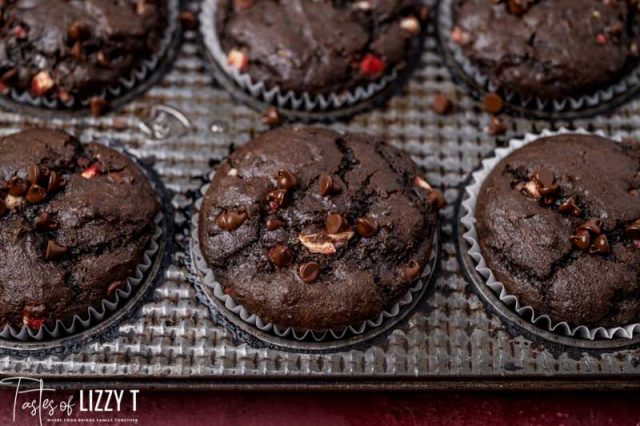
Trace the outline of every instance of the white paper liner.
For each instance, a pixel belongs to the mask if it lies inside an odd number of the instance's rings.
[[[556,100],[522,96],[515,92],[502,87],[498,87],[492,83],[490,77],[484,73],[467,58],[461,46],[454,42],[451,37],[451,33],[454,26],[453,21],[453,15],[452,0],[441,0],[438,7],[438,18],[437,27],[443,47],[452,54],[454,60],[464,73],[487,92],[500,93],[507,103],[539,111],[564,112],[576,112],[581,110],[598,106],[626,93],[633,88],[637,87],[640,82],[640,62],[630,70],[615,83],[589,94],[578,97],[567,97]]]
[[[386,320],[397,316],[402,312],[402,308],[412,303],[415,295],[419,295],[429,281],[430,276],[435,269],[437,259],[438,243],[438,231],[434,232],[432,249],[429,260],[420,277],[411,286],[404,296],[390,308],[381,312],[375,320],[367,320],[357,325],[338,330],[315,331],[311,330],[297,330],[291,327],[283,329],[272,323],[266,322],[256,315],[249,312],[246,308],[239,304],[229,295],[225,293],[222,285],[216,280],[213,272],[207,263],[201,251],[198,229],[199,225],[199,212],[204,198],[200,197],[195,203],[191,221],[191,241],[192,265],[204,285],[212,289],[213,296],[224,304],[225,308],[234,313],[238,318],[264,332],[272,333],[279,337],[292,338],[299,341],[310,339],[318,342],[328,339],[341,339],[347,336],[363,334],[367,330],[381,326]],[[201,190],[201,195],[204,197],[210,185],[206,184]]]
[[[623,138],[618,135],[610,136],[601,131],[589,132],[583,129],[571,130],[562,128],[557,131],[546,130],[539,134],[528,133],[521,139],[512,139],[508,147],[496,149],[494,156],[483,161],[480,169],[472,174],[472,181],[465,189],[468,198],[462,202],[462,208],[466,212],[461,221],[467,231],[462,235],[469,245],[467,253],[474,261],[476,270],[483,279],[485,283],[499,298],[506,306],[514,310],[522,317],[540,327],[549,331],[562,334],[566,336],[577,337],[589,340],[623,338],[632,339],[636,330],[640,329],[640,323],[606,328],[602,327],[589,327],[584,325],[572,326],[565,322],[554,322],[547,314],[537,314],[531,306],[523,305],[516,296],[509,294],[507,290],[502,283],[498,281],[488,266],[481,252],[475,225],[476,221],[475,214],[476,203],[484,181],[497,164],[504,158],[514,151],[541,138],[562,134],[572,134],[595,135],[621,142]]]
[[[217,8],[218,0],[204,0],[199,17],[200,29],[204,44],[215,60],[228,76],[232,77],[236,84],[254,97],[282,108],[290,107],[295,110],[303,110],[308,112],[317,111],[325,111],[353,105],[371,98],[397,79],[400,74],[397,68],[385,74],[377,80],[364,86],[359,86],[354,89],[326,94],[313,95],[309,93],[299,93],[292,91],[285,91],[277,86],[269,88],[262,82],[255,82],[248,73],[242,73],[227,64],[227,55],[220,44],[215,19]]]
[[[41,96],[35,96],[28,90],[23,91],[12,87],[7,96],[19,104],[25,104],[37,107],[42,107],[53,110],[70,110],[78,108],[88,108],[92,96],[99,97],[108,101],[112,100],[133,89],[144,82],[153,75],[157,67],[165,57],[174,38],[177,37],[179,17],[179,0],[167,0],[167,29],[163,32],[158,51],[153,57],[143,60],[132,69],[128,76],[120,77],[117,85],[106,87],[86,98],[79,99],[74,97],[67,102],[60,101],[55,95]]]
[[[158,242],[163,234],[162,224],[164,217],[162,213],[158,213],[154,219],[155,229],[148,247],[144,252],[142,262],[136,268],[133,274],[127,278],[125,286],[116,290],[113,300],[103,299],[98,309],[92,307],[88,308],[86,318],[75,315],[69,325],[65,325],[61,320],[57,320],[53,328],[43,324],[37,331],[24,325],[20,329],[7,324],[0,332],[0,338],[17,340],[21,341],[34,340],[38,341],[70,335],[84,330],[97,323],[116,310],[123,300],[128,299],[144,280],[146,273],[152,266],[159,247]]]

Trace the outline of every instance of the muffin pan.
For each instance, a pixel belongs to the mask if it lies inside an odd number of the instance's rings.
[[[574,121],[541,121],[505,116],[508,134],[495,138],[483,130],[491,118],[464,88],[456,85],[441,59],[435,38],[427,36],[421,62],[402,92],[391,98],[385,107],[359,114],[347,121],[329,123],[330,128],[374,133],[412,154],[416,162],[424,168],[427,181],[444,190],[449,205],[442,210],[438,259],[434,276],[416,306],[403,319],[366,339],[343,342],[337,347],[312,348],[296,347],[284,338],[274,342],[248,333],[228,321],[189,281],[190,242],[192,206],[214,165],[228,154],[230,147],[246,142],[265,129],[260,113],[246,107],[217,85],[205,65],[195,31],[188,31],[172,70],[148,92],[116,113],[97,119],[92,117],[46,120],[5,112],[0,113],[0,134],[10,134],[23,127],[42,125],[64,129],[86,141],[103,138],[121,141],[129,152],[152,165],[168,192],[167,205],[175,210],[174,218],[163,267],[147,297],[127,312],[92,335],[31,347],[1,345],[0,360],[2,375],[43,377],[48,386],[121,387],[144,389],[208,388],[225,389],[351,390],[414,389],[549,389],[638,388],[640,372],[639,341],[615,339],[615,345],[572,339],[539,330],[506,311],[487,294],[483,294],[465,273],[457,254],[460,241],[458,206],[466,179],[486,155],[515,135],[565,127],[640,137],[640,101],[632,101],[609,115]],[[450,115],[439,115],[430,110],[435,94],[444,92],[456,105]],[[189,5],[197,13],[196,2]]]

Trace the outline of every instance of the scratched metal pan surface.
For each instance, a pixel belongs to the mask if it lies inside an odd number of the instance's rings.
[[[216,84],[203,63],[195,32],[187,32],[173,68],[150,90],[119,112],[105,117],[43,120],[6,112],[0,113],[0,133],[8,134],[25,127],[40,125],[65,129],[85,140],[115,139],[140,159],[152,165],[168,192],[175,213],[174,236],[167,266],[147,298],[139,302],[125,319],[113,325],[111,330],[50,351],[19,351],[5,347],[0,350],[0,373],[5,376],[33,376],[46,379],[47,384],[63,387],[103,387],[113,383],[123,387],[178,389],[224,388],[229,389],[434,389],[537,389],[638,388],[640,368],[638,345],[632,341],[616,341],[605,344],[582,342],[543,334],[494,307],[495,301],[483,294],[459,265],[467,261],[456,253],[459,243],[457,205],[463,183],[482,159],[512,136],[543,129],[572,126],[640,137],[640,101],[631,102],[608,115],[575,122],[548,122],[506,117],[508,134],[495,139],[483,130],[491,117],[482,112],[479,103],[454,84],[439,55],[435,38],[427,37],[421,63],[401,92],[390,99],[385,106],[329,125],[339,130],[374,132],[409,153],[423,167],[430,182],[443,189],[449,204],[441,213],[440,251],[436,271],[423,298],[401,322],[370,339],[346,347],[306,350],[271,344],[242,331],[208,306],[188,278],[190,208],[215,163],[227,156],[232,146],[242,144],[267,128],[261,121],[261,113],[239,103]],[[447,93],[457,107],[447,116],[434,114],[430,108],[435,93]]]

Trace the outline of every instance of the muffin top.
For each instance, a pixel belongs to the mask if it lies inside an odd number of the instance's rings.
[[[159,51],[162,32],[167,24],[167,0],[6,0],[1,3],[0,10],[2,18],[0,26],[0,80],[4,89],[15,88],[21,91],[29,91],[36,96],[56,97],[65,103],[76,97],[83,99],[97,94],[109,86],[120,86],[119,78],[129,78],[132,70],[145,58],[149,58]]]
[[[341,329],[376,317],[403,296],[428,262],[437,224],[438,191],[432,191],[408,155],[365,134],[340,134],[330,130],[315,128],[275,129],[240,147],[219,165],[200,209],[199,236],[204,257],[227,294],[264,321],[301,330]]]
[[[596,136],[568,134],[542,138],[514,152],[498,163],[484,183],[477,202],[477,230],[482,253],[489,267],[511,295],[517,296],[522,304],[532,306],[538,315],[547,314],[555,321],[567,321],[570,325],[607,326],[620,326],[640,320],[640,196],[640,145],[636,143],[619,143]]]
[[[598,0],[513,0],[497,2],[481,0],[454,0],[454,29],[452,35],[454,41],[460,44],[467,57],[498,87],[512,91],[526,97],[539,97],[549,99],[557,99],[569,96],[577,97],[614,83],[635,60],[638,54],[638,47],[636,34],[637,12],[629,1],[619,0],[608,1]]]
[[[103,299],[114,300],[116,290],[123,287],[126,279],[134,273],[154,232],[154,219],[159,211],[157,196],[142,171],[126,156],[99,144],[83,145],[66,133],[42,129],[25,130],[0,140],[0,272],[0,326],[11,325],[17,327],[25,325],[37,330],[44,324],[52,327],[58,319],[68,326],[75,314],[86,319],[89,306],[99,308]]]
[[[229,64],[243,72],[248,72],[254,81],[264,82],[269,87],[277,86],[282,89],[315,94],[336,92],[365,84],[404,64],[412,50],[409,41],[421,33],[421,17],[426,17],[426,12],[419,7],[420,2],[415,0],[368,0],[353,2],[322,0],[220,0],[218,4],[216,24],[222,47],[227,54]]]

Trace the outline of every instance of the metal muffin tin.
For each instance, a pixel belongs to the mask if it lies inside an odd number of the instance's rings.
[[[3,376],[32,376],[44,379],[49,387],[118,387],[152,389],[286,389],[290,390],[471,389],[626,389],[639,387],[640,357],[637,341],[621,342],[619,347],[584,344],[537,331],[502,311],[489,294],[484,294],[463,271],[464,258],[458,255],[458,201],[465,180],[481,159],[512,136],[546,128],[581,127],[640,137],[640,101],[632,101],[609,115],[584,120],[553,122],[504,117],[510,131],[503,137],[490,137],[483,129],[491,119],[463,88],[455,84],[443,63],[433,36],[426,37],[421,63],[405,86],[382,107],[357,115],[347,121],[328,123],[332,129],[376,133],[412,155],[433,185],[443,189],[449,205],[441,211],[440,249],[436,271],[425,295],[403,320],[369,339],[338,348],[312,351],[250,337],[230,324],[223,315],[199,301],[197,289],[188,281],[189,244],[191,207],[213,166],[227,155],[232,147],[246,142],[265,129],[260,112],[244,106],[217,85],[205,66],[195,31],[188,31],[172,69],[150,90],[118,112],[99,119],[88,117],[42,119],[6,112],[0,113],[0,134],[10,134],[22,128],[38,125],[65,129],[85,140],[117,140],[138,158],[150,163],[168,191],[166,207],[175,210],[172,239],[165,251],[167,262],[149,296],[127,311],[127,317],[91,339],[66,343],[52,342],[37,350],[25,351],[6,347],[0,348],[0,369]],[[430,111],[435,94],[444,92],[455,102],[455,110],[447,116]],[[197,12],[197,2],[187,5]]]

